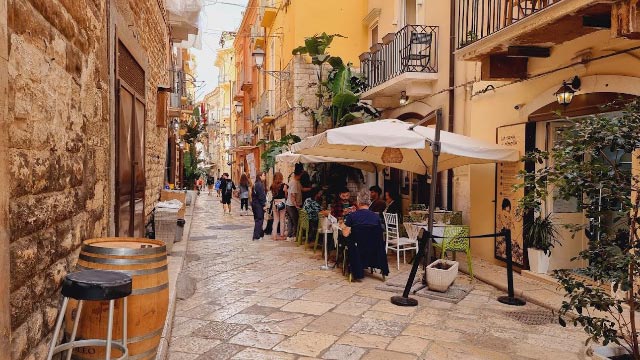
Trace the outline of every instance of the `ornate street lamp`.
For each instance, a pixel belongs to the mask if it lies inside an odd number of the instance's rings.
[[[264,63],[265,54],[264,50],[260,48],[256,48],[252,54],[253,59],[254,57],[255,64],[258,69],[261,69]]]
[[[564,80],[561,87],[556,91],[555,95],[558,103],[566,108],[571,102],[576,92],[581,87],[581,80],[576,75],[569,84]]]
[[[243,106],[242,102],[237,101],[236,103],[235,101],[235,107],[236,113],[242,113],[243,107]]]

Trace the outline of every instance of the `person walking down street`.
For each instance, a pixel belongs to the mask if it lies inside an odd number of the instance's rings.
[[[237,188],[233,182],[229,177],[228,173],[224,173],[222,178],[221,185],[222,199],[221,201],[223,205],[223,214],[227,214],[227,210],[229,215],[231,215],[231,200],[233,192]]]
[[[222,177],[221,177],[216,180],[214,185],[214,189],[216,192],[218,199],[221,195],[221,187]]]
[[[281,172],[277,172],[274,174],[273,183],[270,188],[273,197],[272,208],[273,219],[272,232],[272,240],[282,240],[286,239],[284,230],[285,226],[285,217],[286,207],[285,203],[287,195],[287,186],[284,182],[283,176]]]
[[[211,176],[207,176],[207,180],[208,196],[211,196],[212,192],[213,188],[214,190],[214,185],[216,182],[216,181],[215,177]]]
[[[262,172],[257,176],[252,192],[252,200],[251,204],[254,218],[254,223],[253,240],[259,240],[264,236],[263,229],[264,216],[266,204],[266,197],[265,188],[266,174]]]
[[[248,176],[246,174],[242,174],[239,184],[239,195],[241,203],[241,215],[247,215],[248,211],[249,199],[249,194],[250,184]]]
[[[288,241],[294,241],[298,224],[298,217],[299,215],[298,210],[302,205],[302,192],[300,182],[300,178],[302,174],[302,169],[296,169],[293,176],[288,185],[288,191],[286,203],[286,208],[288,219]]]

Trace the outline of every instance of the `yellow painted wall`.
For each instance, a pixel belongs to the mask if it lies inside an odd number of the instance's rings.
[[[494,142],[496,137],[496,127],[526,122],[529,114],[538,108],[554,101],[553,92],[561,86],[563,80],[568,80],[577,75],[583,79],[583,88],[578,94],[593,92],[620,92],[640,94],[640,69],[636,56],[627,54],[572,67],[546,76],[501,88],[479,95],[473,95],[472,99],[464,101],[460,98],[458,105],[467,116],[463,129],[472,137]],[[530,59],[528,72],[530,76],[562,67],[574,62],[576,53],[588,48],[592,48],[592,57],[608,54],[615,50],[638,46],[640,42],[613,38],[608,30],[603,30],[551,48],[552,56],[546,59]],[[495,177],[493,165],[471,166],[470,175],[470,224],[474,234],[492,232],[494,225],[493,215],[495,210],[494,198]],[[472,245],[473,253],[477,256],[493,261],[493,241],[477,239]],[[462,66],[466,72],[457,82],[471,81],[480,77],[479,65],[475,63],[467,63]],[[509,82],[477,82],[467,94],[471,95],[491,84],[497,87]],[[577,253],[576,245],[571,243],[571,239],[567,239],[562,251],[566,257],[569,252]],[[622,75],[633,77],[618,81],[612,81],[607,77],[612,75]],[[552,255],[551,266],[563,262]],[[517,104],[521,110],[513,109]]]
[[[276,53],[275,69],[282,69],[291,61],[293,49],[304,44],[304,38],[325,32],[329,34],[338,33],[347,37],[346,39],[336,38],[328,51],[331,55],[341,57],[347,62],[351,62],[359,66],[358,56],[368,48],[367,43],[368,35],[367,30],[362,21],[367,14],[367,0],[329,0],[323,1],[293,0],[289,6],[280,8],[273,25],[267,32],[267,36],[277,36]]]

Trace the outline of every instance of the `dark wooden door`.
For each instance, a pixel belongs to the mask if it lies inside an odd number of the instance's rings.
[[[117,111],[116,122],[116,179],[115,224],[117,236],[128,236],[143,237],[145,233],[145,220],[144,207],[146,178],[145,173],[145,113],[144,90],[144,72],[123,44],[119,42],[117,58],[117,74],[118,78],[116,100]]]

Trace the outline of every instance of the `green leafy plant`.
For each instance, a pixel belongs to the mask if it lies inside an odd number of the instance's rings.
[[[296,135],[288,134],[279,140],[262,140],[257,143],[258,146],[265,146],[265,151],[263,151],[261,156],[262,162],[262,171],[268,171],[275,168],[276,156],[283,153],[288,150],[291,145],[302,140]]]
[[[559,322],[563,327],[569,323],[582,327],[588,335],[587,344],[592,341],[606,345],[612,343],[624,346],[634,360],[640,359],[636,313],[640,298],[640,293],[634,284],[640,273],[640,239],[638,226],[640,222],[640,196],[636,196],[640,188],[640,177],[631,171],[631,163],[637,164],[640,160],[636,152],[640,145],[640,100],[637,98],[623,105],[611,104],[614,109],[624,108],[622,113],[607,116],[597,115],[574,120],[567,119],[569,125],[557,133],[557,142],[549,153],[538,151],[527,154],[526,159],[544,165],[535,172],[523,173],[525,194],[522,204],[530,208],[538,207],[550,194],[548,189],[553,187],[553,196],[566,200],[578,198],[580,208],[589,220],[588,224],[569,224],[569,228],[576,233],[583,232],[588,239],[588,247],[573,258],[587,262],[587,267],[581,270],[581,278],[567,270],[554,271],[554,275],[567,295],[559,311]],[[619,289],[627,293],[625,299],[617,298],[597,285],[603,282],[612,282],[614,292]]]
[[[203,135],[206,134],[204,127],[200,119],[200,114],[199,107],[195,107],[192,115],[188,121],[182,123],[181,128],[186,131],[182,138],[185,143],[189,145],[189,150],[184,153],[183,160],[184,173],[183,186],[191,188],[197,179],[206,174],[207,172],[197,166],[203,161],[197,157],[196,143],[199,142]]]
[[[545,216],[541,215],[536,217],[530,222],[526,222],[524,226],[524,240],[527,247],[534,248],[543,251],[547,256],[551,256],[551,250],[556,244],[560,245],[562,244],[558,241],[559,235],[558,229],[551,219],[551,213]]]
[[[318,100],[315,108],[308,108],[304,110],[313,120],[315,132],[319,124],[325,124],[330,121],[329,127],[337,127],[346,125],[357,118],[372,119],[379,117],[379,112],[372,106],[360,100],[360,95],[364,90],[366,85],[361,75],[354,73],[350,63],[346,64],[340,57],[332,57],[327,51],[335,37],[344,38],[341,34],[328,34],[324,32],[305,39],[305,45],[292,50],[294,55],[300,55],[305,54],[310,56],[313,64],[318,67],[317,76],[318,78],[316,96]],[[323,75],[326,64],[331,67],[326,80]]]

